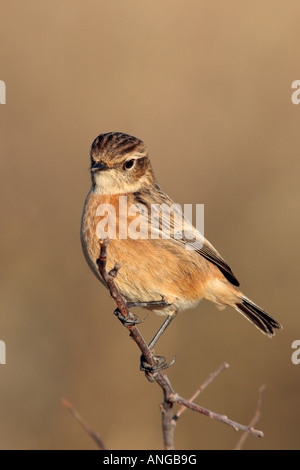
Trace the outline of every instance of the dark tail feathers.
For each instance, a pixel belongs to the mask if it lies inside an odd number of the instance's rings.
[[[279,322],[274,319],[263,310],[246,298],[242,297],[241,299],[242,303],[237,303],[236,306],[237,310],[239,311],[250,321],[265,334],[270,337],[276,334],[274,330],[283,329]]]

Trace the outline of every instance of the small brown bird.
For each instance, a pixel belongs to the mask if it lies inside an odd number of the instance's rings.
[[[145,145],[141,140],[123,133],[113,132],[99,135],[92,144],[90,153],[92,186],[85,202],[81,224],[81,238],[84,255],[93,272],[102,281],[98,271],[97,262],[99,255],[99,238],[103,236],[105,226],[110,228],[105,232],[110,240],[108,247],[108,269],[112,269],[117,262],[121,267],[115,280],[118,289],[131,306],[141,306],[168,317],[150,344],[152,347],[178,311],[193,307],[202,299],[206,299],[220,306],[231,306],[246,317],[261,331],[270,337],[281,327],[279,323],[238,290],[239,283],[229,266],[211,244],[189,223],[176,210],[170,215],[166,209],[174,207],[174,203],[160,188],[155,178]],[[194,241],[186,236],[186,229],[180,237],[182,225],[186,223]],[[164,230],[166,219],[171,223],[167,238]],[[139,222],[139,230],[134,231],[132,227],[136,227],[137,218]],[[163,210],[159,215],[157,207]],[[133,209],[139,209],[139,215]],[[138,237],[137,232],[143,235]]]

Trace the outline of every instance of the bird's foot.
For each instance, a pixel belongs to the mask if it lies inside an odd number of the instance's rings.
[[[145,357],[141,354],[140,361],[140,370],[145,372],[145,374],[149,381],[152,382],[156,380],[157,373],[173,365],[176,359],[174,356],[174,358],[169,364],[164,356],[152,356],[153,361],[154,359],[154,364],[152,365],[145,361]]]
[[[123,316],[118,308],[116,309],[115,309],[114,313],[121,322],[125,327],[130,327],[134,326],[143,322],[145,320],[141,320],[137,315],[133,314],[130,311],[129,314],[125,317]]]

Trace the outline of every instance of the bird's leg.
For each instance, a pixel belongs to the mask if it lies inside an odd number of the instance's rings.
[[[151,350],[154,347],[158,340],[162,335],[169,325],[174,318],[176,317],[177,312],[175,309],[174,313],[168,315],[167,317],[153,338],[150,342],[148,346]]]
[[[175,361],[175,357],[169,364],[164,356],[153,356],[155,364],[151,366],[145,361],[143,355],[142,355],[140,359],[140,369],[145,371],[147,378],[151,381],[155,380],[155,373],[160,371],[171,366]],[[149,344],[149,349],[153,349],[153,348],[158,340],[176,315],[178,311],[174,310],[173,314],[169,314]],[[122,323],[126,327],[135,326],[135,325],[143,322],[145,320],[140,320],[137,316],[129,312],[129,315],[126,317],[122,316],[119,310],[117,308],[114,313]],[[127,302],[128,309],[135,307],[162,307],[170,306],[171,304],[163,300],[158,301],[138,302]]]
[[[158,306],[162,306],[162,307],[171,305],[171,304],[165,301],[161,300],[157,301],[141,302],[128,302],[127,304],[128,308],[139,307],[145,307]]]
[[[145,362],[143,356],[141,356],[140,369],[146,372],[146,374],[150,381],[151,374],[150,377],[147,373],[154,373],[162,370],[171,366],[175,362],[175,358],[168,364],[164,356],[153,356],[155,361],[155,366],[150,366]],[[168,315],[166,319],[161,326],[148,345],[149,349],[153,349],[158,340],[174,318],[175,318],[177,313],[176,309],[173,313]]]

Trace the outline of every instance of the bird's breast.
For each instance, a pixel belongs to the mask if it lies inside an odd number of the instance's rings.
[[[116,262],[121,266],[115,281],[121,293],[131,302],[160,300],[164,298],[180,305],[180,309],[186,308],[203,297],[203,290],[209,270],[208,264],[205,260],[199,261],[199,255],[184,248],[184,245],[172,239],[152,239],[148,237],[141,239],[133,239],[126,231],[139,215],[129,215],[129,211],[134,201],[129,194],[124,200],[124,194],[114,195],[101,195],[90,192],[86,200],[82,216],[81,231],[81,239],[84,254],[89,265],[97,277],[101,280],[98,270],[97,263],[100,251],[99,241],[104,235],[109,237],[109,243],[107,251],[107,270],[113,269]]]

